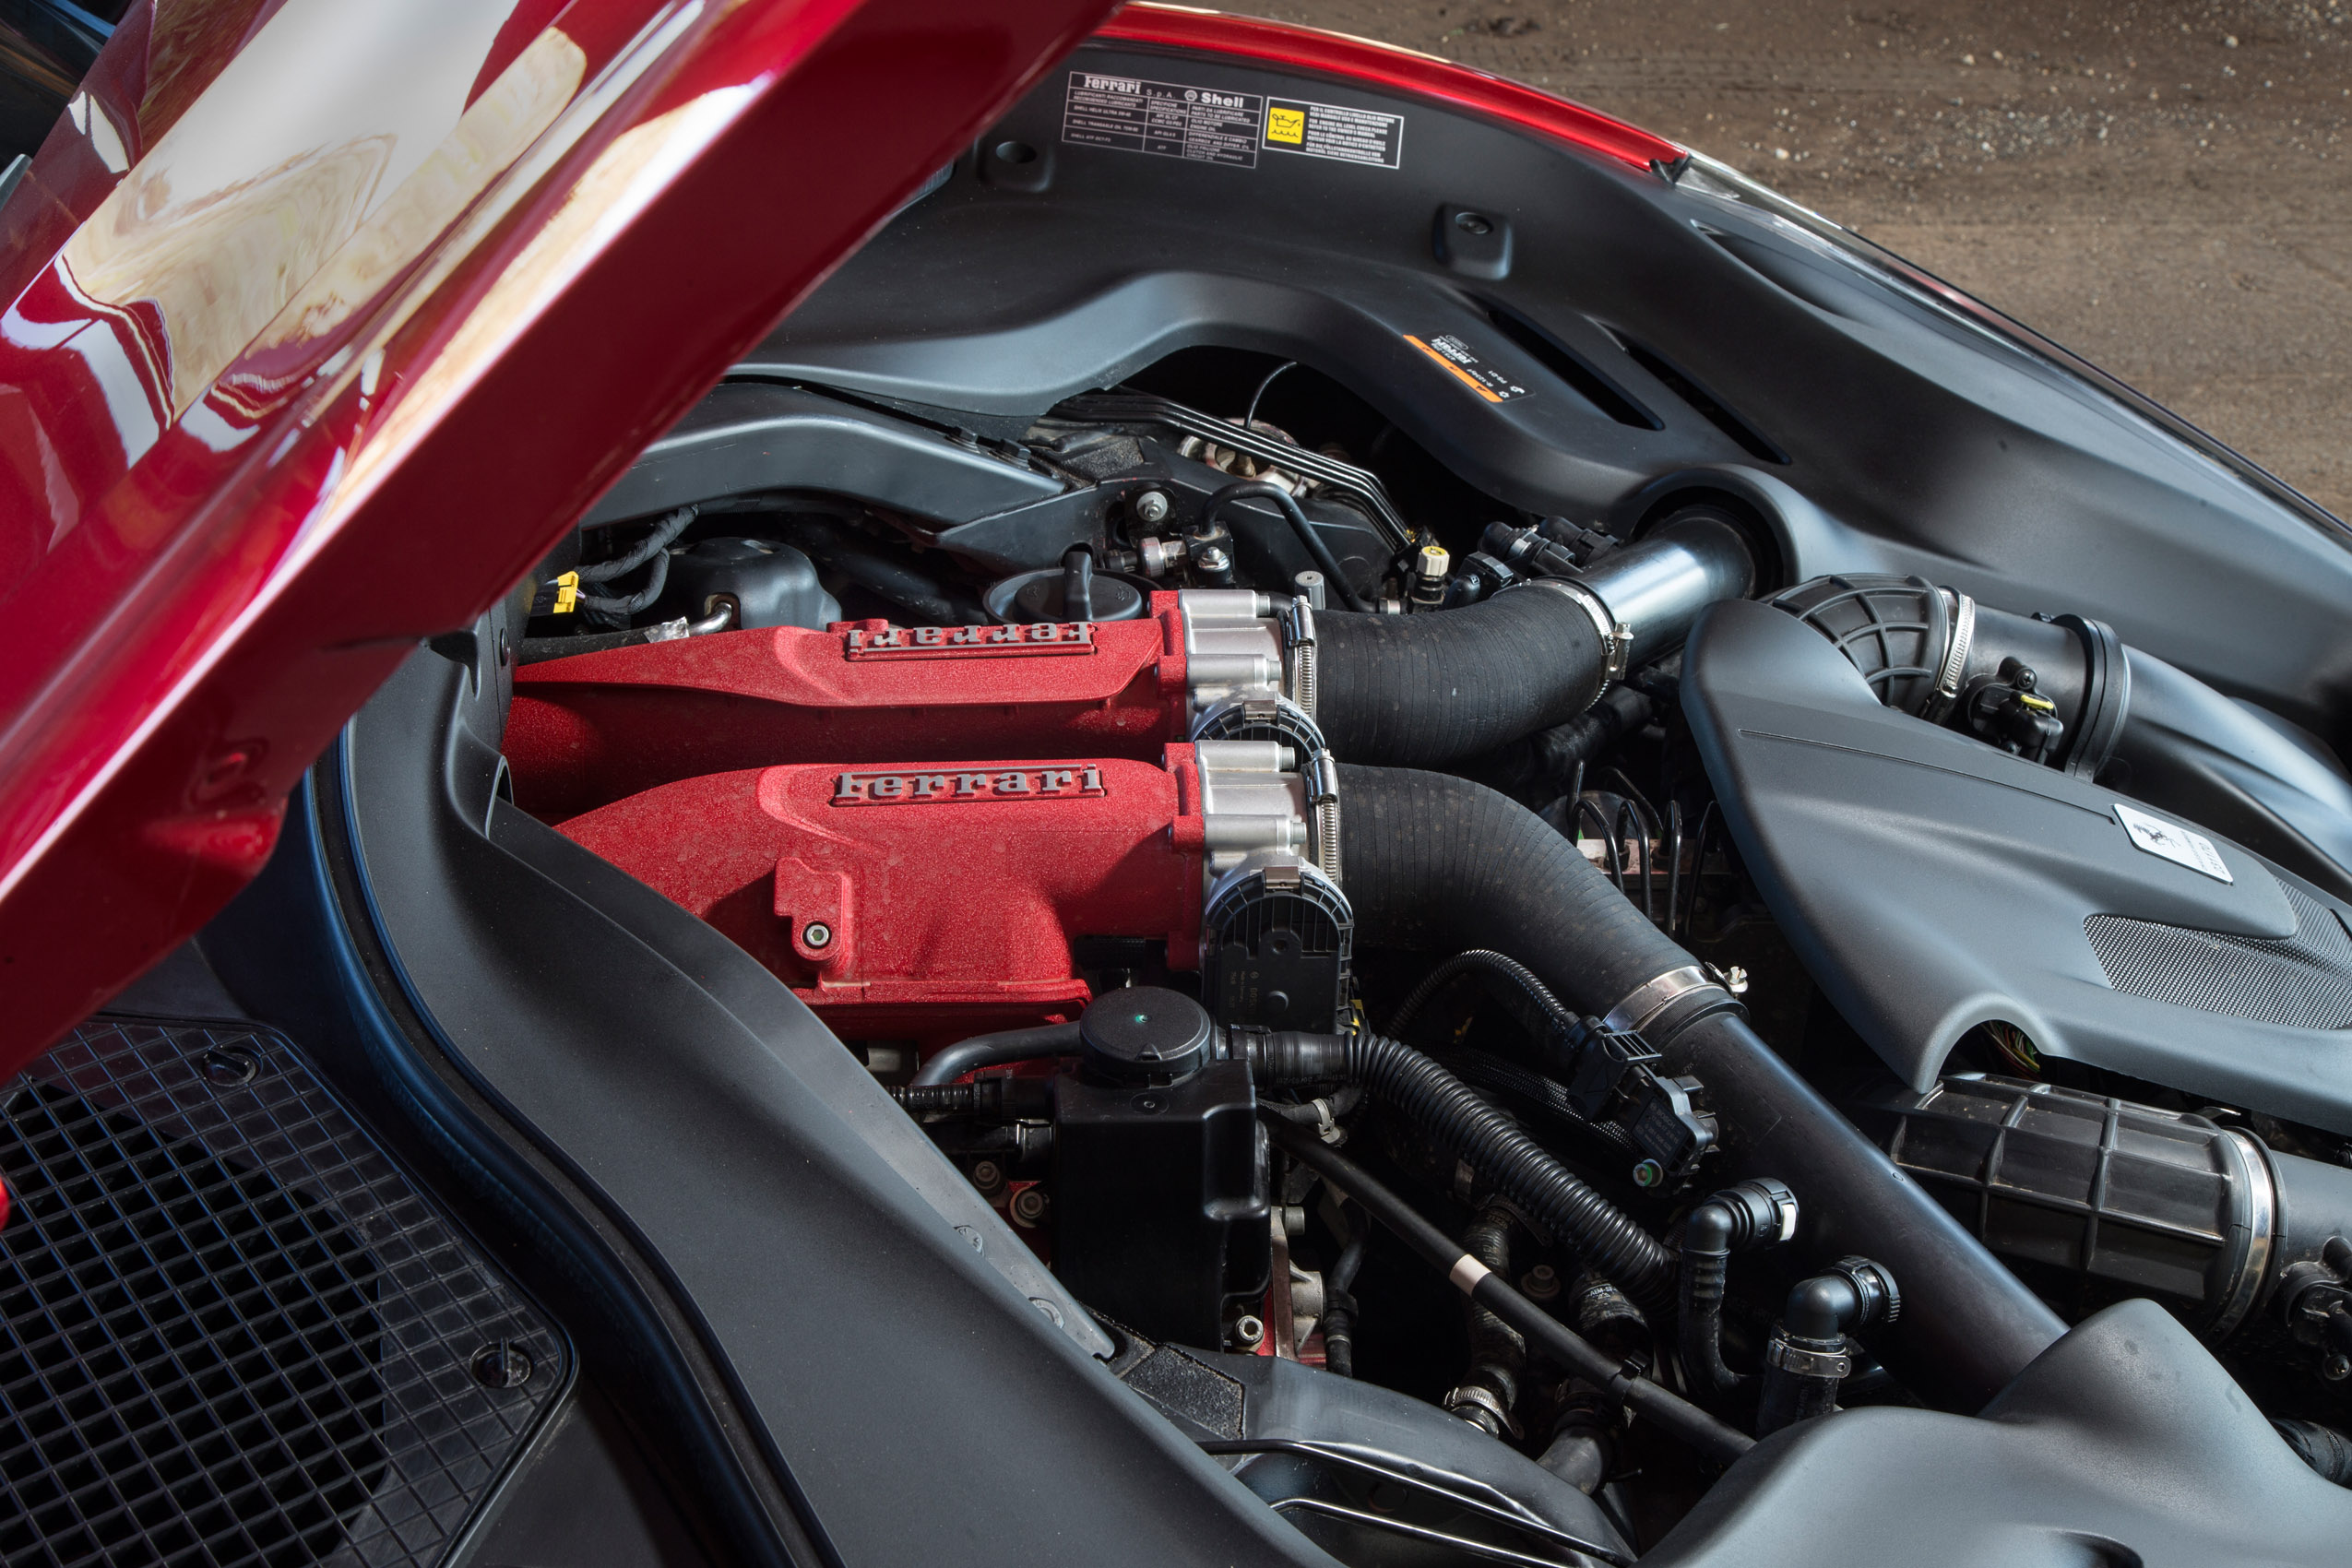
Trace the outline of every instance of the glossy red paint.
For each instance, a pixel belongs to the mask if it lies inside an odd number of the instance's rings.
[[[1157,756],[1165,743],[1182,738],[1187,704],[1183,637],[1174,594],[1156,594],[1154,618],[1092,624],[897,629],[876,621],[819,632],[792,628],[742,631],[590,653],[520,669],[504,742],[517,804],[546,820],[561,820],[659,785],[698,775],[761,766],[780,757],[834,762],[929,761],[1011,750],[1030,757]]]
[[[1205,829],[1193,747],[1170,745],[1159,762],[1114,757],[842,766],[799,765],[710,775],[650,790],[560,825],[562,832],[708,921],[780,976],[838,1032],[850,1039],[909,1039],[937,1045],[985,1030],[1075,1016],[1091,995],[1074,966],[1070,939],[1080,934],[1168,939],[1171,962],[1182,965],[1197,953]]]
[[[1374,42],[1274,21],[1150,4],[1129,5],[1096,35],[1105,42],[1234,55],[1420,98],[1500,121],[1609,156],[1637,169],[1681,161],[1687,153],[1675,144],[1564,99],[1436,57]]]
[[[429,0],[219,0],[126,24],[0,218],[0,1072],[14,1068],[201,924],[267,857],[289,790],[350,713],[426,635],[468,624],[528,569],[639,449],[936,168],[1103,17],[1102,0],[1036,0],[983,9],[958,0],[574,0],[517,47],[514,5]]]

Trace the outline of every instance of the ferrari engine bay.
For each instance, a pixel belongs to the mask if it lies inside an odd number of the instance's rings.
[[[1784,206],[1705,164],[1654,180],[1662,295],[1601,242],[1518,209],[1518,254],[1593,261],[1583,303],[1553,306],[1479,209],[1442,204],[1419,273],[1341,258],[1307,287],[1272,182],[1206,258],[1170,266],[1174,230],[1099,156],[1053,140],[1051,94],[1023,109],[639,458],[501,612],[452,653],[497,711],[438,748],[487,779],[463,809],[543,869],[564,863],[589,903],[649,888],[753,961],[840,1065],[800,1069],[1057,1336],[1322,1547],[1349,1563],[1920,1561],[2121,1562],[2228,1556],[2250,1496],[2310,1488],[2287,1530],[2325,1530],[2352,1469],[2352,780],[2332,745],[2344,552],[2183,447],[2156,484],[2139,424]],[[1077,225],[1050,264],[1042,180]],[[364,715],[350,743],[360,828],[369,826]],[[1636,197],[1578,186],[1631,233]],[[1822,1511],[1828,1496],[1904,1498],[1902,1510]],[[2020,501],[2074,496],[2071,533]]]

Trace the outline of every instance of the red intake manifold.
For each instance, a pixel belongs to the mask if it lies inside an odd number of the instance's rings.
[[[944,1041],[981,1031],[1075,1016],[1091,994],[1073,965],[1074,936],[1166,938],[1172,965],[1196,965],[1206,821],[1194,747],[1170,744],[1160,764],[1116,757],[856,766],[801,765],[724,772],[659,786],[563,823],[562,831],[706,920],[778,973],[845,1037]]]

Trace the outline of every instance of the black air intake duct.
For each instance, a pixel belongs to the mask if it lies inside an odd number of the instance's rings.
[[[1320,616],[1315,720],[1336,754],[1366,763],[1432,764],[1471,756],[1574,719],[1590,708],[1612,681],[1680,646],[1700,611],[1718,600],[1743,597],[1752,585],[1753,561],[1743,537],[1711,508],[1692,508],[1574,577],[1546,576],[1459,610],[1407,616],[1331,613]]]

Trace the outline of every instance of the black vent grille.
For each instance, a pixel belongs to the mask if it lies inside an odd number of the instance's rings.
[[[2352,935],[2334,913],[2288,884],[2280,884],[2299,921],[2294,937],[2263,939],[2202,931],[2111,915],[2093,915],[2085,921],[2086,934],[2109,982],[2117,991],[2224,1016],[2295,1028],[2332,1030],[2352,1029]]]
[[[97,1021],[0,1089],[0,1155],[12,1208],[0,1238],[0,1562],[11,1568],[204,1564],[426,1564],[437,1562],[569,1375],[564,1343],[327,1096],[282,1038],[239,1029]]]

